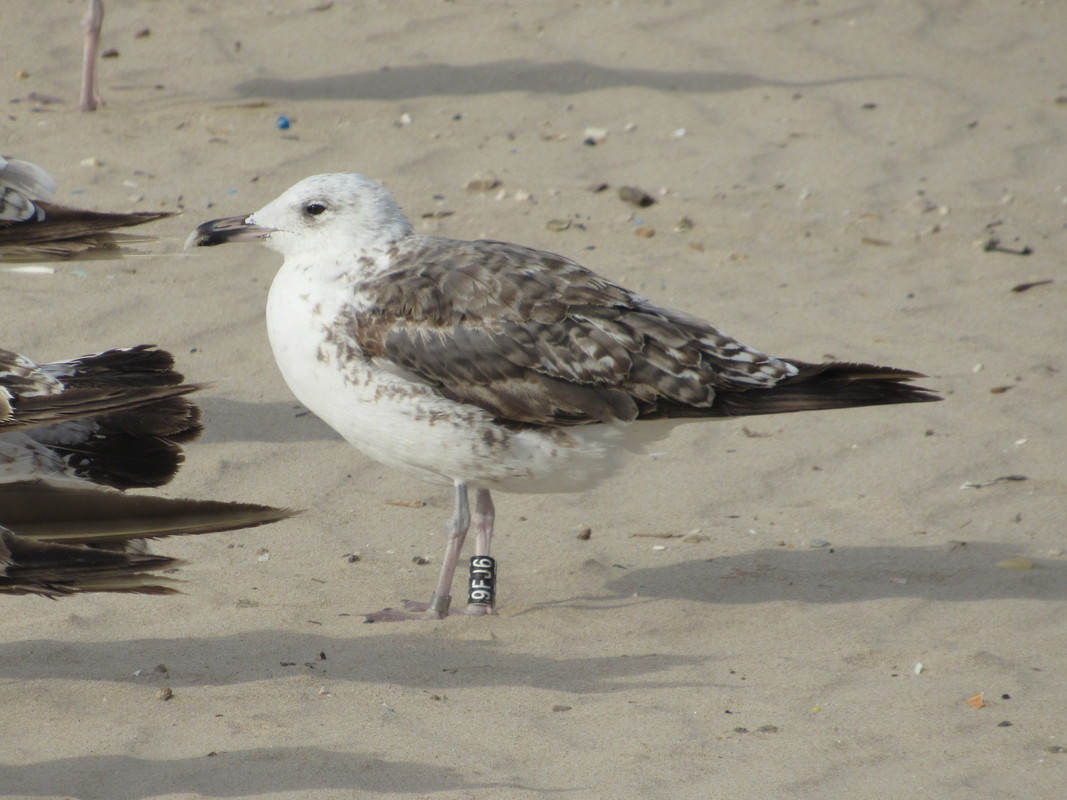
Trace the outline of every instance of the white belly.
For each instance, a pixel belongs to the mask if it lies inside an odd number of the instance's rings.
[[[480,409],[443,398],[428,386],[390,372],[362,358],[353,342],[329,333],[328,327],[337,318],[339,306],[328,307],[329,300],[313,301],[315,295],[298,274],[288,274],[284,267],[271,286],[267,316],[269,338],[282,375],[298,399],[352,444],[376,461],[405,471],[430,482],[518,492],[582,491],[615,470],[626,450],[639,450],[642,445],[665,435],[672,424],[588,425],[559,429],[535,428],[516,430],[502,426]]]

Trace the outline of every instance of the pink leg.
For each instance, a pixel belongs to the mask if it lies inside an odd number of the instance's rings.
[[[102,104],[97,85],[96,76],[96,67],[103,16],[103,9],[102,0],[89,0],[89,7],[83,19],[82,25],[85,36],[83,62],[83,76],[79,108],[83,111],[92,111]]]
[[[495,508],[488,489],[478,489],[476,496],[476,505],[472,523],[475,533],[475,556],[489,557],[495,518]],[[492,604],[476,603],[468,603],[466,613],[472,616],[480,616],[494,613]]]
[[[405,611],[389,609],[365,615],[365,622],[400,621],[418,619],[442,619],[448,614],[451,601],[451,585],[462,547],[471,524],[467,487],[457,483],[454,510],[448,524],[448,538],[445,554],[433,596],[428,604],[409,602],[405,603]],[[478,510],[482,509],[481,492],[485,490],[479,490]]]

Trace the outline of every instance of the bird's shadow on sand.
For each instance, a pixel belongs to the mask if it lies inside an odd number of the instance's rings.
[[[290,676],[300,672],[340,680],[438,690],[517,686],[581,693],[611,692],[620,685],[659,688],[677,685],[670,679],[638,678],[703,661],[704,657],[643,653],[638,645],[632,655],[581,658],[510,651],[491,640],[451,639],[414,633],[402,623],[390,628],[365,628],[357,615],[338,623],[352,627],[336,635],[262,629],[228,635],[97,641],[28,640],[6,643],[0,666],[0,681],[53,679],[114,681],[142,685],[153,676],[131,677],[131,664],[149,671],[154,664],[167,664],[166,684],[171,687],[234,684]],[[1067,563],[1057,559],[1034,559],[1032,569],[1012,569],[997,565],[1019,555],[1020,547],[1009,543],[975,542],[933,547],[864,547],[760,550],[729,557],[686,561],[660,567],[627,570],[621,565],[587,564],[583,583],[590,584],[593,573],[601,576],[596,595],[544,602],[518,614],[552,613],[558,607],[587,609],[581,613],[628,613],[619,606],[661,600],[679,599],[716,606],[778,602],[817,604],[854,603],[909,597],[944,603],[1018,599],[1067,600]],[[442,625],[478,626],[479,620],[451,619]],[[231,608],[233,630],[241,628],[241,608]]]
[[[385,794],[447,792],[464,793],[475,789],[496,787],[502,792],[520,787],[490,782],[469,783],[453,769],[435,764],[389,760],[363,753],[339,752],[320,748],[294,746],[211,753],[185,758],[155,759],[118,755],[95,755],[47,760],[24,765],[0,764],[0,788],[6,797],[76,797],[82,800],[137,800],[165,794],[188,794],[200,797],[265,796],[284,791],[296,796],[320,789],[335,789],[347,792]]]
[[[424,692],[517,685],[573,693],[611,692],[624,687],[672,688],[679,685],[670,670],[703,662],[706,657],[646,653],[624,656],[573,658],[504,651],[492,640],[447,639],[410,633],[402,627],[383,635],[358,636],[360,622],[352,617],[353,631],[335,637],[270,629],[222,636],[77,642],[42,639],[7,643],[0,664],[0,681],[11,683],[52,679],[114,681],[141,690],[164,684],[175,689],[236,684],[304,674],[325,680],[400,685]],[[720,605],[778,602],[855,603],[886,598],[910,597],[942,602],[1024,599],[1059,600],[1067,599],[1067,564],[1058,559],[1036,559],[1031,570],[1008,569],[997,564],[1020,555],[1021,546],[1000,542],[972,542],[940,546],[765,549],[728,557],[685,561],[661,567],[633,569],[590,562],[583,569],[603,576],[598,585],[605,591],[590,599],[574,598],[541,605],[523,613],[552,613],[552,607],[585,608],[582,613],[628,613],[619,605],[674,599]],[[139,800],[167,790],[220,797],[339,788],[374,793],[461,791],[495,785],[467,783],[455,770],[432,764],[385,760],[375,755],[296,746],[164,760],[98,755],[0,767],[6,789],[24,796],[75,796],[91,800]],[[144,665],[142,677],[131,676],[130,665]],[[478,625],[479,620],[454,620],[444,624]],[[165,674],[150,670],[157,663],[167,664]]]
[[[396,100],[439,95],[478,95],[513,91],[567,94],[619,87],[637,87],[660,91],[723,93],[763,86],[796,89],[874,79],[880,75],[804,82],[781,81],[748,74],[710,71],[666,71],[607,67],[577,60],[552,63],[513,59],[473,65],[427,64],[305,79],[262,77],[239,83],[234,90],[243,97],[269,97],[283,99],[357,99]]]
[[[1026,569],[1016,560],[1026,552],[1024,546],[1005,542],[962,542],[920,547],[879,546],[763,549],[725,557],[678,562],[660,567],[630,569],[617,564],[618,576],[607,579],[604,586],[615,597],[678,599],[721,605],[779,602],[822,603],[855,603],[881,599],[911,597],[946,602],[1006,599],[1067,600],[1067,562],[1062,559],[1031,559],[1032,569]]]
[[[351,635],[335,636],[275,630],[265,630],[212,637],[188,637],[80,642],[40,639],[7,643],[0,666],[0,682],[49,679],[113,681],[142,687],[163,684],[173,688],[238,684],[305,674],[328,680],[391,685],[445,692],[458,689],[520,686],[576,693],[615,692],[620,686],[654,688],[677,686],[674,680],[638,680],[643,676],[701,662],[702,658],[642,653],[629,656],[570,658],[501,651],[493,641],[450,640],[404,632],[403,624],[388,635],[360,636],[361,618],[351,617]],[[131,675],[131,665],[143,665],[142,676]],[[166,674],[153,671],[152,665],[166,664]],[[240,627],[240,610],[234,610],[234,628]]]

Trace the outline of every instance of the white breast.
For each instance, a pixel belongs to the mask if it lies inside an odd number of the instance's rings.
[[[268,333],[279,368],[290,389],[303,404],[369,457],[431,482],[521,492],[582,491],[616,469],[625,450],[633,451],[666,434],[672,424],[590,425],[565,428],[514,428],[502,426],[479,408],[455,402],[441,396],[430,386],[407,378],[365,358],[353,340],[333,324],[346,305],[358,307],[359,297],[353,294],[351,277],[340,272],[328,280],[290,259],[272,283],[267,306]]]

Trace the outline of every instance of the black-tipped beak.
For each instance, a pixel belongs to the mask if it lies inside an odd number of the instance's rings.
[[[251,241],[256,241],[273,232],[275,229],[255,225],[248,222],[248,216],[232,217],[212,220],[199,225],[186,241],[186,247],[205,246],[213,246],[230,242]]]

